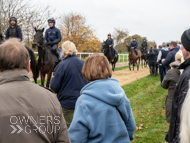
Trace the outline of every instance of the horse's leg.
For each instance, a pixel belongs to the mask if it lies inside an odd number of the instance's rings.
[[[143,57],[141,60],[141,65],[143,69]]]
[[[46,84],[46,88],[49,88],[50,83],[52,75],[52,71],[50,71],[49,73],[48,71],[47,83]]]
[[[133,59],[133,70],[134,72],[135,61]]]
[[[129,59],[129,68],[131,72],[131,61]]]
[[[42,73],[42,71],[40,75],[41,77],[41,85],[44,86],[45,77],[45,73]]]

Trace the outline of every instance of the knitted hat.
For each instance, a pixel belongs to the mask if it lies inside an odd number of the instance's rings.
[[[189,29],[185,31],[184,32],[181,37],[181,41],[184,47],[187,51],[190,51],[190,29]]]

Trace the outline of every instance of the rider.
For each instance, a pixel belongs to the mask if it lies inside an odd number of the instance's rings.
[[[54,18],[50,18],[49,20],[48,18],[48,23],[50,28],[47,29],[45,33],[45,42],[46,46],[50,48],[53,53],[54,53],[58,60],[60,60],[58,50],[58,44],[61,40],[62,38],[61,33],[59,29],[55,27],[55,23],[56,23]]]
[[[141,45],[141,51],[147,53],[147,44],[146,39],[143,39],[143,41]]]
[[[13,16],[9,19],[9,21],[10,25],[6,32],[6,39],[13,38],[19,38],[22,42],[22,32],[21,28],[17,25],[17,18]]]
[[[138,43],[136,42],[136,38],[133,38],[133,40],[130,45],[132,47],[134,47],[134,50],[137,57],[138,57],[138,50],[137,52]]]
[[[114,45],[114,41],[111,37],[111,36],[110,32],[108,35],[108,39],[106,41],[111,49],[112,52],[116,57],[117,55],[113,47]]]

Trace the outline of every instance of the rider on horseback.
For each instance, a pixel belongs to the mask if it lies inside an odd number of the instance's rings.
[[[146,39],[143,39],[143,41],[141,45],[141,52],[144,53],[148,53],[147,48],[148,45],[147,44]]]
[[[111,34],[109,32],[108,37],[108,39],[106,41],[108,44],[113,54],[113,56],[114,54],[116,58],[117,56],[117,54],[114,48],[113,49],[114,44],[114,40],[111,38]]]
[[[9,20],[10,25],[6,32],[6,39],[13,38],[19,38],[22,42],[22,32],[21,28],[17,25],[17,18],[12,16]]]
[[[133,47],[136,55],[138,58],[138,49],[137,51],[138,43],[136,42],[136,38],[133,38],[133,40],[130,45],[132,47]]]
[[[60,60],[58,50],[58,44],[61,40],[62,38],[61,33],[59,29],[55,27],[55,23],[56,23],[54,19],[55,18],[50,18],[49,20],[48,18],[48,23],[50,28],[46,30],[45,35],[45,43],[48,48],[50,48],[53,53],[57,58],[59,60]]]

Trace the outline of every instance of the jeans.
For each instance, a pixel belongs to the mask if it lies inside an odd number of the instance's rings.
[[[164,66],[165,65],[159,64],[159,69],[161,84],[166,74],[166,70]]]

